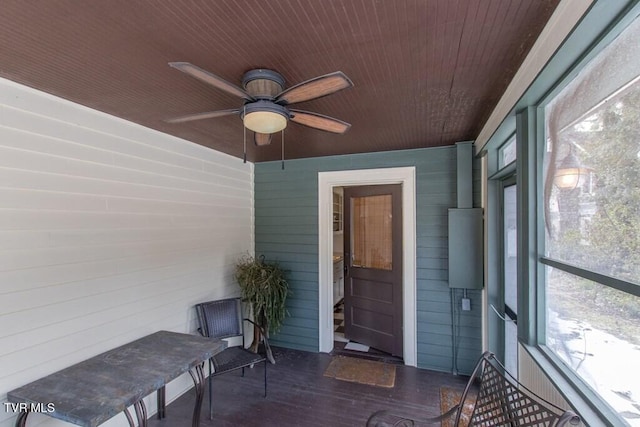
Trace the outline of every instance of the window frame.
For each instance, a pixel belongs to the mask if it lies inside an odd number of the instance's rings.
[[[498,279],[499,270],[497,264],[498,243],[494,235],[496,228],[497,181],[514,172],[517,178],[518,230],[518,278],[518,337],[521,351],[526,352],[555,386],[565,400],[578,411],[590,426],[602,425],[613,426],[620,423],[617,413],[589,388],[544,345],[546,324],[545,279],[547,264],[558,260],[543,261],[545,250],[543,175],[545,143],[545,106],[570,82],[576,77],[582,68],[623,31],[640,13],[640,0],[594,0],[588,11],[534,80],[479,152],[483,156],[485,204],[487,208],[485,229],[487,254],[486,265],[486,301],[490,301],[492,286]],[[498,167],[504,145],[512,139],[515,131],[516,141],[516,163]],[[626,291],[629,284],[605,277],[597,277],[597,282]],[[490,308],[486,308],[486,331],[490,331],[491,317]],[[485,345],[491,346],[491,336],[485,336]]]
[[[503,323],[500,333],[503,346],[501,349],[500,360],[504,357],[503,364],[508,367],[507,360],[508,342],[506,328],[506,324],[509,320],[514,323],[516,328],[517,340],[515,351],[516,353],[516,367],[519,359],[518,352],[519,333],[518,328],[518,314],[512,310],[505,300],[506,286],[507,279],[505,275],[505,245],[506,237],[504,232],[505,218],[505,207],[504,190],[509,187],[514,186],[516,190],[516,205],[518,190],[516,168],[506,168],[511,165],[515,166],[515,159],[514,162],[508,164],[505,169],[514,169],[498,180],[498,202],[499,210],[500,251],[498,255],[500,262],[500,297],[502,304],[501,309],[503,309]],[[520,297],[519,282],[516,271],[516,291],[517,297],[516,304],[518,304]],[[515,378],[519,378],[519,372],[512,372]],[[509,141],[516,142],[515,134]],[[519,312],[518,305],[514,309]],[[519,256],[516,256],[516,264],[518,261]],[[518,213],[516,213],[516,220],[517,222]]]
[[[526,349],[545,371],[549,372],[563,395],[583,413],[592,411],[606,425],[617,426],[621,419],[617,413],[574,372],[561,361],[546,345],[546,267],[549,266],[578,277],[584,278],[635,296],[640,296],[640,287],[636,284],[602,274],[546,256],[545,246],[544,181],[544,166],[546,143],[545,108],[558,94],[565,87],[574,80],[578,73],[622,32],[636,17],[640,16],[640,3],[634,0],[624,11],[584,53],[579,61],[567,70],[565,74],[539,102],[519,112],[516,116],[516,130],[522,145],[532,145],[529,149],[523,147],[518,153],[518,176],[523,176],[522,189],[523,194],[519,202],[519,208],[523,214],[522,235],[528,233],[518,249],[529,254],[528,259],[522,259],[523,304],[529,312],[529,316],[519,316],[530,321],[520,322],[519,334]],[[560,378],[553,374],[560,374]]]
[[[486,208],[485,217],[485,233],[487,254],[485,258],[485,302],[486,307],[483,344],[483,348],[497,354],[501,360],[505,352],[504,327],[502,315],[497,309],[503,306],[503,288],[504,282],[502,257],[504,252],[503,241],[503,233],[501,228],[502,192],[505,181],[512,181],[513,184],[517,184],[516,171],[516,161],[503,165],[501,160],[502,156],[502,150],[507,144],[516,139],[515,120],[512,116],[509,120],[512,125],[507,133],[501,134],[496,149],[487,151],[486,156],[482,156],[483,173],[486,177],[485,198],[484,204]],[[495,311],[490,308],[493,304]]]

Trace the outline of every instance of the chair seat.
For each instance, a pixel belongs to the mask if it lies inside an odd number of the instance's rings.
[[[265,361],[265,356],[254,353],[241,347],[230,347],[219,353],[213,358],[213,364],[215,369],[214,376],[220,374],[233,370],[249,366],[253,364]]]

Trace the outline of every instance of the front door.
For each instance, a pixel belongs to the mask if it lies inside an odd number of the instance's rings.
[[[344,192],[344,236],[345,290],[344,294],[345,310],[345,338],[400,357],[403,353],[402,258],[402,188],[400,184],[356,187],[345,187]]]

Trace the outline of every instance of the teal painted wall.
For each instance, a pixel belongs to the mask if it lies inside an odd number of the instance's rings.
[[[272,337],[273,345],[318,352],[318,172],[344,170],[416,166],[417,260],[417,359],[419,367],[448,372],[452,372],[452,336],[451,295],[448,285],[448,264],[447,219],[448,209],[456,205],[456,147],[436,148],[327,157],[286,161],[284,171],[279,161],[255,164],[255,255],[264,255],[267,260],[277,261],[287,270],[292,292],[287,305],[290,314],[280,332]],[[469,373],[481,353],[481,297],[479,291],[470,291],[468,295],[472,301],[472,311],[455,313],[459,320],[457,365],[461,373]],[[479,192],[474,191],[474,206],[478,205]],[[457,299],[462,298],[462,291],[458,291]]]

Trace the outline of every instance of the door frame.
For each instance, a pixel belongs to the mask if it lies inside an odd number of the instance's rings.
[[[333,239],[332,216],[333,192],[334,187],[394,184],[402,184],[403,260],[403,352],[405,365],[417,367],[416,286],[416,198],[415,167],[389,168],[318,172],[318,213],[319,255],[319,351],[328,353],[332,351],[334,342],[332,286],[333,264]]]

